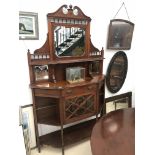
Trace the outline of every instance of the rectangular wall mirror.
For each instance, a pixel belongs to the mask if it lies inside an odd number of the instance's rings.
[[[109,30],[108,39],[108,43],[107,48],[109,49],[126,50],[124,49],[129,50],[131,48],[132,36],[133,36],[134,24],[131,22],[126,20],[120,19],[114,19],[110,21]]]

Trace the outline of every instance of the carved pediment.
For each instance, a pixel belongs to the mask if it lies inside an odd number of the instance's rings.
[[[70,19],[85,20],[90,21],[91,19],[91,18],[85,15],[79,7],[75,6],[74,7],[71,5],[69,5],[69,7],[66,5],[61,6],[57,11],[56,11],[52,13],[49,13],[47,14],[48,20],[57,18],[59,19],[63,18],[61,19]]]
[[[43,46],[35,50],[33,54],[28,53],[30,54],[28,56],[30,61],[34,64],[39,62],[41,64],[51,63],[54,64],[62,62],[64,63],[68,62],[66,60],[71,61],[69,62],[77,61],[86,60],[84,61],[95,59],[97,58],[102,59],[103,57],[104,49],[100,50],[93,45],[91,40],[90,37],[90,24],[91,18],[85,15],[81,9],[77,6],[72,7],[74,6],[70,5],[69,6],[65,5],[62,5],[61,7],[54,12],[50,13],[47,14],[48,22],[48,32],[46,41]]]

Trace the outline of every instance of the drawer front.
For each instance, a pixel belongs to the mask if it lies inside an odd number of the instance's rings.
[[[92,85],[81,86],[70,88],[65,89],[63,92],[63,96],[67,97],[68,96],[78,96],[76,95],[87,93],[96,92],[97,85],[96,84],[92,84]]]
[[[52,97],[59,97],[60,95],[60,90],[56,90],[46,89],[34,89],[35,96],[45,96],[49,97],[47,96]]]

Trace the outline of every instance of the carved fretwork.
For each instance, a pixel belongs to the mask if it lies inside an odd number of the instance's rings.
[[[90,95],[85,95],[78,97],[70,98],[65,101],[65,108],[66,120],[71,119],[75,117],[77,117],[81,115],[92,113],[94,112],[94,104],[95,98],[94,94],[88,94]]]

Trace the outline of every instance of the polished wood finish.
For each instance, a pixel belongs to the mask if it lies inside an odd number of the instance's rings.
[[[100,119],[95,125],[92,131],[91,138],[91,146],[92,154],[95,155],[134,155],[135,153],[135,109],[133,108],[129,108],[125,109],[120,109],[109,113]]]
[[[47,40],[41,48],[35,50],[32,55],[28,50],[28,61],[30,77],[30,87],[32,90],[35,125],[37,141],[37,146],[40,152],[40,144],[45,144],[47,138],[50,134],[40,137],[38,131],[38,123],[43,124],[60,126],[61,130],[58,132],[54,132],[55,136],[61,141],[62,153],[64,155],[64,145],[69,144],[66,139],[70,139],[63,136],[72,135],[72,142],[74,142],[74,137],[76,137],[78,130],[75,132],[65,135],[64,125],[82,120],[89,117],[94,116],[97,118],[100,111],[100,108],[104,102],[104,84],[105,79],[102,73],[103,65],[103,60],[104,52],[103,47],[100,51],[93,45],[90,39],[90,17],[86,16],[79,7],[75,6],[75,7],[63,5],[58,10],[53,13],[47,14],[48,23],[48,27]],[[55,26],[65,26],[69,28],[74,27],[85,28],[85,43],[84,54],[81,56],[64,56],[60,57],[56,55],[55,49],[54,30]],[[85,81],[71,84],[67,82],[66,75],[66,69],[70,67],[80,67],[85,69]],[[41,70],[39,72],[44,72],[44,67],[38,67],[46,65],[48,69],[46,72],[48,78],[43,78],[40,80],[36,80],[36,67]],[[90,72],[90,64],[95,61],[97,61],[99,67],[97,72],[92,75]],[[67,13],[63,13],[62,9],[66,9]],[[84,133],[88,136],[80,136],[84,138],[91,135]],[[78,15],[73,12],[78,10]],[[70,129],[66,131],[72,132],[72,130]],[[79,132],[81,132],[80,128]]]

